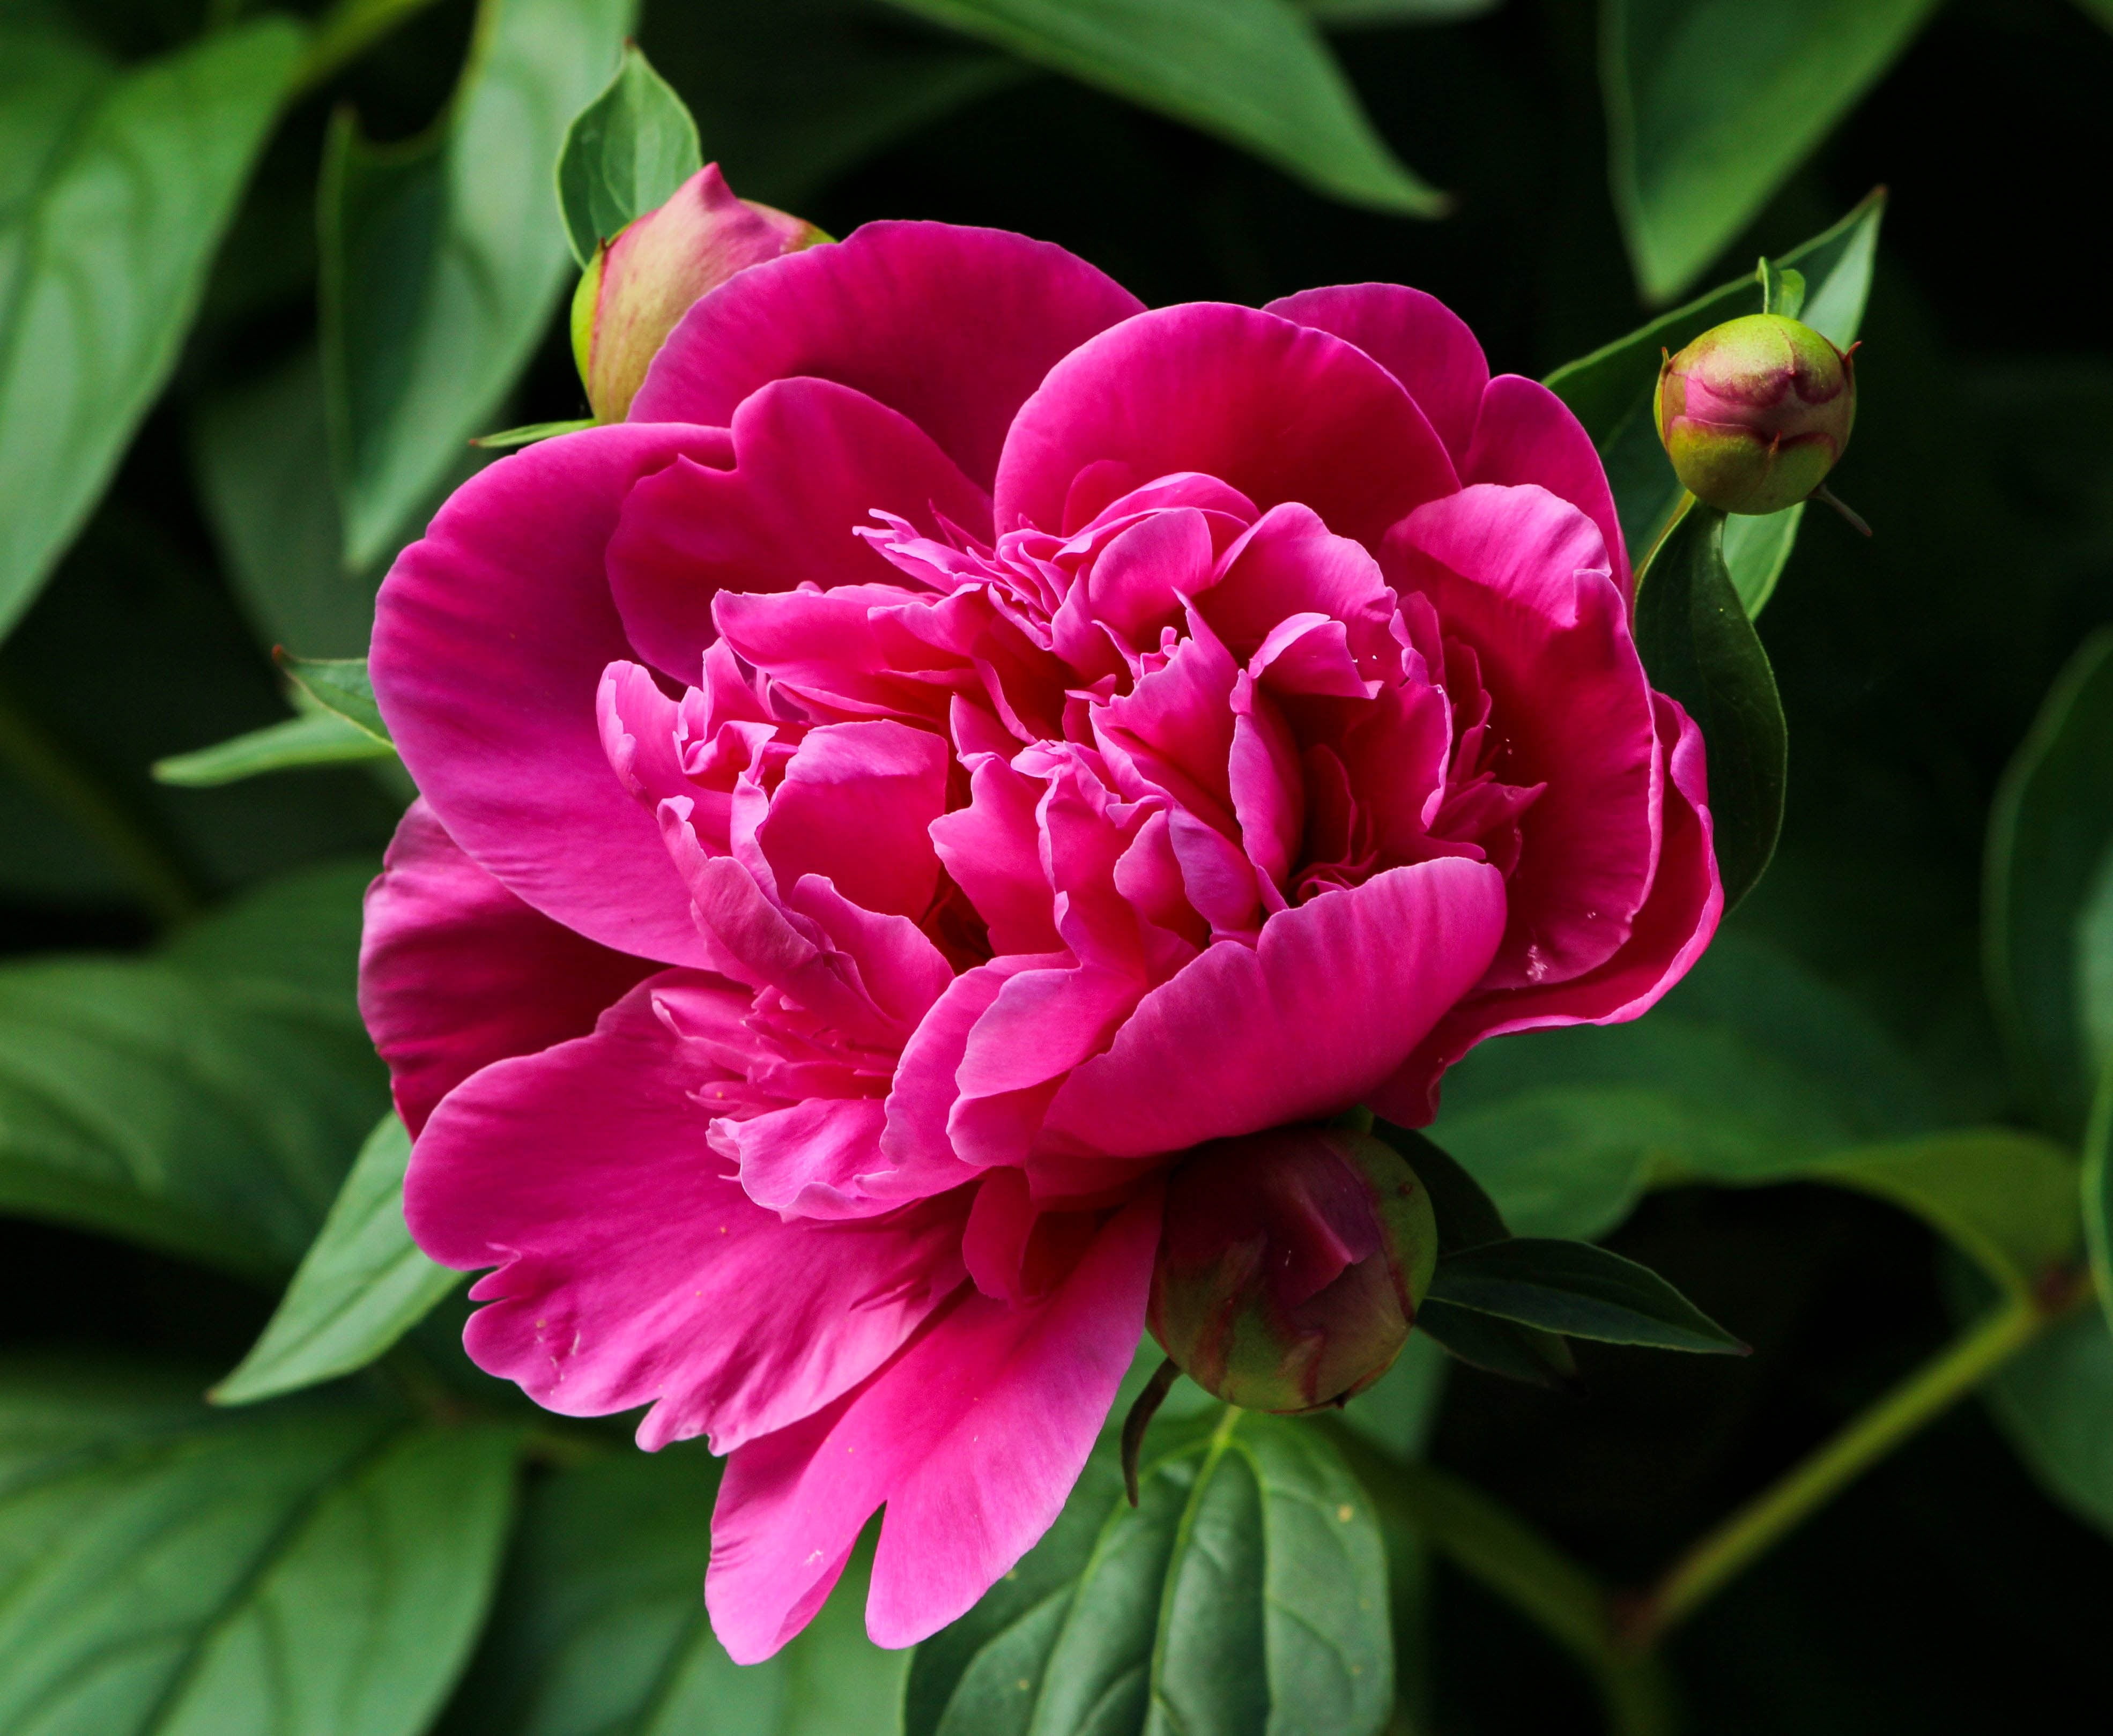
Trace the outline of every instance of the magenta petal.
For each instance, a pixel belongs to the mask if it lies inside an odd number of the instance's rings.
[[[930,1209],[883,1223],[788,1224],[750,1200],[706,1142],[712,1096],[730,1081],[702,1044],[678,1039],[658,1003],[725,1002],[716,1026],[735,1029],[748,1000],[705,977],[678,971],[644,982],[605,1015],[593,1035],[488,1067],[445,1101],[416,1143],[406,1180],[406,1217],[420,1245],[441,1263],[464,1268],[499,1265],[472,1293],[488,1304],[472,1317],[464,1341],[474,1360],[562,1414],[599,1415],[652,1403],[639,1437],[649,1447],[705,1431],[722,1452],[802,1418],[871,1374],[963,1277],[957,1252],[961,1216]]]
[[[671,962],[702,962],[705,955],[655,821],[612,774],[600,738],[596,699],[605,668],[633,654],[609,594],[603,557],[626,495],[639,479],[687,456],[709,464],[724,451],[725,435],[712,430],[630,424],[597,428],[527,448],[493,464],[463,485],[395,563],[380,591],[369,668],[379,704],[409,772],[454,842],[527,903],[601,944]]]
[[[633,421],[671,420],[725,426],[748,395],[776,379],[807,375],[848,386],[910,417],[976,482],[988,485],[1012,414],[1053,364],[1087,338],[1139,311],[1141,303],[1104,274],[1058,247],[1002,231],[920,222],[867,223],[840,244],[815,247],[740,273],[691,308],[656,356],[629,414]]]
[[[814,1219],[843,1219],[865,1217],[896,1208],[900,1199],[874,1200],[865,1184],[891,1167],[878,1149],[884,1111],[879,1099],[815,1097],[746,1120],[720,1124],[714,1140],[736,1157],[742,1188],[755,1203],[786,1216]]]
[[[1254,948],[1230,940],[1218,943],[1142,1000],[1107,1053],[1080,1066],[1055,1098],[1047,1120],[1050,1135],[1082,1150],[1120,1157],[1178,1151],[1203,1140],[1339,1112],[1388,1078],[1488,966],[1504,928],[1504,877],[1491,866],[1449,857],[1388,870],[1353,889],[1330,892],[1267,918]]]
[[[695,682],[701,654],[716,637],[711,605],[718,592],[765,592],[893,582],[899,575],[856,530],[874,526],[876,510],[894,513],[927,535],[938,535],[942,517],[979,537],[989,535],[989,500],[909,418],[856,391],[827,381],[801,377],[767,384],[736,408],[732,421],[732,468],[679,462],[641,482],[628,496],[608,552],[608,578],[631,642],[655,666],[687,683]]]
[[[1416,506],[1455,488],[1454,469],[1441,441],[1401,386],[1371,358],[1341,340],[1251,308],[1193,303],[1140,315],[1089,341],[1061,362],[1022,408],[1006,440],[994,493],[995,518],[1002,532],[1025,522],[1050,529],[1060,523],[1074,477],[1095,461],[1120,459],[1142,480],[1188,470],[1205,473],[1234,487],[1261,508],[1293,500],[1309,505],[1336,532],[1375,546],[1386,528]]]
[[[1459,472],[1462,483],[1536,484],[1580,509],[1595,522],[1604,540],[1614,580],[1626,601],[1632,597],[1633,584],[1620,523],[1604,466],[1588,435],[1568,407],[1547,387],[1522,377],[1505,375],[1490,381],[1472,447]]]
[[[740,1450],[729,1462],[717,1505],[705,1597],[716,1634],[737,1663],[769,1657],[797,1632],[819,1602],[815,1595],[876,1508],[887,1505],[868,1606],[868,1633],[882,1646],[912,1645],[961,1615],[1040,1537],[1057,1514],[1092,1447],[1139,1340],[1161,1219],[1157,1192],[1143,1195],[1109,1220],[1066,1281],[1040,1304],[1018,1307],[966,1291],[886,1369],[832,1409]]]
[[[845,898],[872,911],[920,918],[931,903],[940,869],[927,829],[943,812],[950,754],[941,737],[891,720],[828,725],[810,732],[793,756],[756,835],[783,893],[808,873],[825,876]]]
[[[1055,925],[1054,893],[1041,860],[1038,808],[1043,788],[993,754],[982,756],[971,774],[970,803],[934,820],[930,832],[938,857],[988,927],[993,950],[999,955],[1054,951],[1060,945]]]
[[[486,1065],[587,1034],[601,1012],[655,967],[649,962],[600,947],[537,912],[511,893],[455,846],[422,799],[407,811],[367,897],[360,964],[359,1004],[367,1030],[390,1067],[397,1108],[414,1138],[444,1095]]]
[[[1458,468],[1467,453],[1490,377],[1484,352],[1466,323],[1437,299],[1420,290],[1392,284],[1367,283],[1312,289],[1268,304],[1265,311],[1343,338],[1370,355],[1402,383],[1437,432]]]

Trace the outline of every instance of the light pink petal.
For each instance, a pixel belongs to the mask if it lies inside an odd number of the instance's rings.
[[[677,462],[632,490],[608,550],[608,579],[630,641],[655,667],[686,682],[694,681],[702,652],[716,637],[711,605],[719,592],[767,592],[893,582],[897,571],[856,530],[874,526],[876,509],[896,514],[927,535],[938,535],[942,516],[980,538],[989,536],[989,500],[910,418],[859,392],[826,380],[777,380],[741,403],[732,415],[732,468]]]
[[[1454,470],[1441,442],[1399,382],[1368,357],[1343,340],[1250,308],[1192,303],[1140,315],[1086,343],[1055,368],[1022,409],[1007,437],[993,498],[1001,532],[1025,521],[1048,530],[1058,525],[1074,477],[1095,460],[1120,459],[1142,478],[1193,470],[1221,478],[1263,508],[1291,500],[1307,503],[1335,531],[1375,547],[1388,528],[1416,506],[1455,488]]]
[[[1489,381],[1472,445],[1460,471],[1462,483],[1536,484],[1579,508],[1600,528],[1614,579],[1625,600],[1632,598],[1633,583],[1618,516],[1603,464],[1591,441],[1568,406],[1545,386],[1522,377],[1505,374]]]
[[[1313,289],[1268,304],[1265,311],[1339,336],[1366,352],[1402,382],[1444,443],[1457,467],[1467,453],[1490,376],[1484,353],[1466,323],[1439,300],[1424,292],[1398,285],[1368,283]]]
[[[1050,1106],[1047,1137],[1075,1149],[1119,1157],[1178,1151],[1203,1140],[1342,1111],[1387,1080],[1486,969],[1504,928],[1504,887],[1495,868],[1452,857],[1388,870],[1353,889],[1330,892],[1266,920],[1256,948],[1221,941],[1141,1001],[1107,1052],[1077,1069]]]
[[[633,421],[669,420],[726,426],[743,399],[774,380],[808,375],[848,386],[905,414],[923,428],[973,481],[988,485],[1011,417],[1052,365],[1088,337],[1137,312],[1142,304],[1110,278],[1061,248],[1002,231],[923,222],[879,222],[865,225],[838,244],[815,247],[740,273],[691,308],[656,356],[629,413]]]
[[[717,1505],[705,1597],[716,1634],[737,1663],[769,1657],[800,1630],[867,1519],[887,1504],[868,1606],[868,1633],[884,1647],[912,1645],[961,1615],[1040,1537],[1056,1516],[1089,1452],[1139,1338],[1161,1218],[1157,1191],[1142,1195],[1107,1222],[1067,1279],[1040,1304],[1015,1307],[969,1291],[894,1361],[858,1391],[804,1423],[743,1447],[729,1462]]]
[[[366,1026],[390,1071],[396,1108],[414,1137],[441,1098],[480,1068],[508,1057],[531,1053],[591,1030],[599,1015],[655,967],[651,962],[598,946],[524,904],[454,845],[422,798],[408,808],[384,858],[384,870],[367,892],[358,997]]]
[[[369,667],[378,702],[410,774],[454,842],[518,895],[542,912],[606,946],[671,962],[701,962],[705,956],[654,820],[612,774],[598,732],[596,697],[605,667],[633,654],[609,593],[603,556],[627,494],[637,481],[685,457],[707,464],[725,458],[725,434],[707,429],[632,424],[597,428],[528,447],[491,465],[456,491],[422,537],[400,555],[381,589]]]
[[[950,756],[946,741],[934,734],[889,720],[828,725],[810,732],[795,752],[756,836],[782,889],[790,889],[804,874],[825,875],[845,897],[871,911],[920,918],[931,904],[940,868],[927,829],[944,811]]]
[[[406,1180],[406,1215],[416,1240],[434,1259],[463,1269],[498,1265],[472,1292],[487,1305],[471,1318],[464,1343],[481,1368],[518,1382],[544,1407],[569,1415],[600,1415],[651,1403],[638,1434],[647,1447],[705,1432],[721,1452],[805,1417],[872,1373],[960,1282],[960,1215],[933,1207],[882,1223],[788,1224],[750,1200],[706,1140],[713,1094],[728,1080],[702,1044],[678,1039],[655,1003],[724,999],[737,1013],[747,999],[695,973],[668,972],[640,984],[605,1015],[592,1035],[488,1067],[448,1097],[417,1140]]]

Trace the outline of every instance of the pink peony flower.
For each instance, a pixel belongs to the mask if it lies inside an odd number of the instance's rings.
[[[406,1210],[423,1248],[481,1278],[469,1351],[556,1411],[595,1415],[645,1405],[644,1446],[702,1433],[728,1455],[706,1592],[716,1631],[737,1661],[769,1656],[813,1615],[869,1516],[886,1505],[867,1619],[882,1645],[911,1643],[961,1615],[1043,1534],[1073,1484],[1139,1340],[1171,1158],[1193,1145],[1367,1104],[1421,1124],[1448,1064],[1492,1034],[1641,1013],[1707,944],[1720,908],[1697,731],[1645,678],[1628,630],[1629,573],[1606,481],[1585,433],[1545,388],[1488,371],[1467,327],[1427,295],[1385,285],[1313,290],[1260,310],[1207,304],[1151,310],[1075,257],[1011,234],[892,222],[743,272],[693,307],[656,359],[627,421],[524,450],[464,486],[382,588],[371,669],[382,709],[421,790],[369,898],[363,1002],[415,1139]]]

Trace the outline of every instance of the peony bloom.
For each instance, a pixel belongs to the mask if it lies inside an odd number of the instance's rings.
[[[1697,731],[1645,678],[1628,630],[1630,577],[1606,481],[1586,436],[1544,388],[1488,371],[1466,327],[1428,295],[1386,285],[1318,290],[1260,310],[1207,304],[1152,310],[1061,249],[1001,232],[892,222],[743,272],[694,306],[658,354],[626,421],[523,450],[466,484],[382,587],[371,668],[381,706],[421,790],[369,899],[363,1002],[415,1140],[406,1211],[423,1248],[481,1278],[467,1344],[481,1365],[573,1415],[645,1407],[644,1446],[703,1433],[728,1455],[705,1593],[718,1634],[737,1661],[769,1656],[813,1615],[865,1522],[885,1504],[867,1621],[880,1644],[910,1644],[961,1615],[1042,1535],[1075,1479],[1140,1338],[1172,1159],[1196,1144],[1369,1105],[1421,1124],[1449,1063],[1492,1034],[1641,1013],[1705,946],[1720,910]]]

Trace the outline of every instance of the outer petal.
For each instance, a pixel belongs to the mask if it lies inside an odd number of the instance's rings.
[[[608,550],[609,581],[631,642],[658,668],[689,684],[696,683],[701,656],[716,637],[711,605],[719,592],[769,592],[897,581],[898,573],[856,532],[879,509],[898,514],[929,536],[940,533],[940,514],[978,537],[989,535],[989,500],[910,419],[854,390],[823,380],[801,377],[766,385],[737,407],[732,422],[734,464],[731,469],[678,461],[632,490]]]
[[[748,1199],[706,1142],[713,1089],[728,1080],[700,1044],[678,1039],[655,1006],[663,998],[726,999],[730,1014],[746,1008],[747,998],[691,972],[666,972],[641,984],[604,1016],[593,1035],[488,1067],[442,1103],[416,1144],[406,1181],[406,1214],[415,1238],[434,1259],[462,1268],[499,1264],[472,1292],[485,1303],[464,1335],[468,1352],[486,1371],[516,1381],[541,1405],[567,1415],[597,1415],[653,1403],[638,1434],[646,1447],[708,1431],[718,1451],[786,1426],[833,1400],[880,1366],[964,1277],[957,1251],[963,1213],[930,1206],[884,1223],[785,1223]]]
[[[1025,521],[1050,530],[1059,526],[1074,479],[1090,464],[1112,460],[1129,466],[1136,484],[1182,470],[1203,472],[1230,484],[1262,508],[1293,500],[1314,509],[1334,531],[1375,546],[1387,528],[1417,505],[1454,490],[1454,469],[1441,441],[1398,381],[1370,358],[1344,340],[1257,310],[1217,304],[1189,304],[1139,315],[1084,345],[1059,364],[1025,405],[1007,437],[993,498],[1001,532]]]
[[[1142,304],[1102,272],[1061,249],[1003,231],[921,222],[866,224],[839,244],[815,247],[740,273],[691,308],[656,357],[630,412],[631,418],[728,424],[742,399],[773,380],[804,375],[837,381],[901,412],[920,426],[975,482],[988,486],[1012,414],[1058,359],[1095,333],[1139,310]]]
[[[1489,381],[1471,448],[1459,473],[1463,484],[1536,484],[1579,508],[1595,522],[1604,540],[1615,582],[1627,601],[1633,601],[1633,582],[1618,518],[1604,466],[1590,436],[1563,402],[1545,386],[1522,377],[1505,375]]]
[[[1371,356],[1402,382],[1443,441],[1457,468],[1466,459],[1490,377],[1484,352],[1466,323],[1435,298],[1422,291],[1393,284],[1368,283],[1308,290],[1266,304],[1265,311],[1342,337]]]
[[[649,962],[601,947],[534,911],[484,871],[455,845],[421,798],[407,811],[384,859],[384,870],[367,893],[358,997],[364,1021],[390,1071],[396,1106],[414,1139],[441,1098],[486,1064],[587,1034],[601,1012],[655,967]]]
[[[1052,1102],[1044,1138],[1070,1149],[1123,1158],[1177,1151],[1202,1141],[1340,1110],[1385,1080],[1486,970],[1504,927],[1504,878],[1490,865],[1448,857],[1389,870],[1352,889],[1331,892],[1268,919],[1253,949],[1231,941],[1215,944],[1139,1003],[1107,1052],[1080,1066]]]
[[[596,942],[669,962],[701,962],[705,956],[655,822],[612,774],[599,737],[596,697],[606,665],[633,655],[608,591],[604,556],[626,495],[639,479],[683,457],[709,464],[725,459],[726,435],[695,428],[620,424],[545,442],[498,461],[463,485],[394,565],[381,590],[369,666],[380,706],[413,777],[455,843],[527,903]]]
[[[705,1598],[717,1635],[737,1663],[770,1656],[805,1625],[869,1516],[887,1503],[868,1606],[868,1632],[884,1647],[914,1644],[961,1615],[1037,1541],[1054,1519],[1084,1462],[1139,1341],[1161,1217],[1157,1190],[1140,1197],[1110,1219],[1066,1280],[1038,1305],[1014,1306],[967,1291],[889,1366],[855,1394],[801,1423],[742,1448],[729,1462],[717,1506]]]

